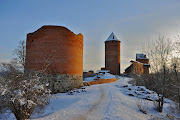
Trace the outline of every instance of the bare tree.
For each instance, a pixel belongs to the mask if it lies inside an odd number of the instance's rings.
[[[25,42],[21,40],[20,45],[14,52],[17,56],[17,58],[9,63],[1,63],[0,65],[3,69],[3,75],[0,79],[0,113],[4,113],[8,110],[12,112],[15,116],[17,120],[22,120],[29,119],[36,107],[41,106],[48,104],[51,96],[50,91],[47,87],[46,83],[41,82],[43,79],[47,79],[47,74],[45,74],[45,72],[48,67],[51,63],[53,58],[53,56],[47,56],[50,55],[46,53],[47,57],[43,59],[45,59],[45,63],[40,72],[34,72],[36,71],[30,72],[31,71],[24,73],[20,68],[24,69],[25,57],[26,56],[25,51]],[[41,77],[38,77],[39,73],[41,73]]]
[[[153,41],[144,48],[144,54],[145,52],[148,56],[150,60],[151,69],[151,74],[149,78],[147,79],[151,79],[151,81],[152,85],[150,89],[152,89],[156,91],[158,95],[158,100],[155,102],[158,102],[156,108],[159,112],[162,112],[163,108],[164,101],[164,97],[166,93],[166,88],[169,84],[169,76],[168,78],[170,63],[171,65],[171,57],[173,50],[173,44],[170,39],[171,38],[164,37],[166,36],[159,35],[157,39],[154,41]]]
[[[25,41],[19,41],[19,45],[18,48],[13,51],[13,54],[16,55],[16,58],[14,58],[14,62],[15,62],[20,66],[18,67],[24,70],[25,65],[26,53],[26,45]]]
[[[18,72],[16,72],[16,68],[13,68],[13,66],[4,64],[5,68],[7,72],[6,75],[1,78],[0,85],[0,108],[1,113],[6,112],[6,110],[10,110],[15,116],[17,119],[18,120],[22,120],[29,119],[32,113],[37,106],[48,104],[50,97],[50,92],[47,88],[46,85],[41,82],[40,81],[40,77],[38,77],[36,73],[30,73],[29,71],[29,77],[26,79],[24,79],[23,74]],[[43,77],[42,75],[41,79]]]
[[[148,112],[148,104],[144,101],[141,99],[139,99],[136,104],[137,104],[137,106],[142,113],[147,114]]]
[[[173,58],[172,61],[172,77],[171,81],[174,81],[172,82],[171,82],[171,86],[173,86],[173,90],[171,87],[171,89],[173,96],[171,98],[175,101],[176,107],[178,112],[180,112],[180,46],[179,48],[180,44],[180,36],[178,33],[175,38],[176,38],[175,41],[176,39],[174,46],[174,55],[171,57]]]
[[[163,109],[164,97],[167,97],[174,101],[176,105],[177,109],[180,112],[180,65],[180,51],[179,47],[180,43],[180,39],[179,35],[177,35],[174,43],[173,41],[171,37],[171,39],[163,36],[159,36],[157,40],[153,41],[152,41],[143,48],[143,52],[147,54],[150,59],[150,60],[151,69],[150,67],[151,73],[149,76],[150,77],[143,77],[141,80],[144,82],[139,82],[139,84],[143,84],[144,85],[149,89],[151,89],[157,92],[159,97],[157,101],[155,101],[155,108],[160,112],[162,112]]]
[[[53,65],[51,64],[55,62],[55,55],[56,51],[54,50],[50,50],[48,51],[43,49],[42,51],[41,49],[41,52],[43,56],[43,62],[44,60],[41,70],[43,72],[47,72],[48,69],[50,65]],[[52,69],[51,70],[52,72]]]

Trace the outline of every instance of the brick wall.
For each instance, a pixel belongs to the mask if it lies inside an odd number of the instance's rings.
[[[149,64],[149,59],[137,59],[136,57],[136,60],[142,63]],[[143,74],[149,74],[149,67],[145,66],[144,65],[144,69],[143,72],[144,70]]]
[[[137,75],[143,75],[144,73],[144,68],[142,63],[137,62],[133,62],[133,73]]]
[[[101,84],[105,83],[109,83],[113,82],[117,80],[116,78],[113,78],[109,79],[102,79],[91,81],[86,82],[90,85]]]
[[[42,27],[36,31],[27,35],[26,48],[26,58],[25,69],[28,69],[41,70],[49,64],[44,62],[49,58],[51,59],[51,62],[46,71],[48,73],[72,74],[82,74],[83,72],[83,36],[82,34],[76,35],[65,27],[57,26],[44,26]]]
[[[105,41],[105,69],[106,69],[110,70],[110,73],[115,75],[116,74],[120,74],[120,41]]]
[[[71,76],[75,79],[79,79],[79,75],[81,79],[78,86],[82,85],[83,73],[83,36],[81,33],[77,35],[72,32],[68,29],[64,27],[60,26],[42,26],[41,28],[34,32],[27,35],[26,46],[26,55],[25,70],[29,70],[40,71],[45,70],[46,73],[51,74],[61,74],[63,75],[68,74],[67,79],[66,78],[67,82]],[[59,85],[62,86],[63,84]],[[78,76],[77,78],[75,77]]]
[[[149,74],[149,66],[148,68],[144,68],[144,74]]]

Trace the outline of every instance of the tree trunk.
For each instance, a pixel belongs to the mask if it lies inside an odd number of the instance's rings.
[[[17,120],[28,120],[30,117],[35,107],[33,107],[30,109],[28,109],[26,105],[23,105],[21,109],[16,110],[14,114]]]

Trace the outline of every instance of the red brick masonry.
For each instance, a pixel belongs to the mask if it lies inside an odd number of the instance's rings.
[[[119,76],[120,72],[120,41],[117,41],[114,40],[110,41],[105,41],[105,68],[106,70],[110,70],[110,73],[115,75],[118,74]]]
[[[113,78],[109,79],[102,79],[91,81],[86,82],[90,85],[101,84],[105,83],[109,83],[113,82],[117,80],[116,78]]]
[[[68,29],[64,27],[60,26],[42,26],[41,28],[34,32],[27,35],[26,46],[26,58],[25,69],[32,69],[36,71],[46,69],[47,74],[48,73],[69,74],[83,74],[83,36],[81,33],[77,35],[72,32]]]

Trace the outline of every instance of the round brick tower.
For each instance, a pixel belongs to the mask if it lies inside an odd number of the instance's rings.
[[[110,70],[110,73],[115,75],[117,75],[115,74],[120,75],[120,42],[117,38],[113,32],[111,34],[105,42],[105,69]]]
[[[57,77],[60,79],[54,81],[57,82],[62,83],[58,86],[64,87],[65,86],[61,84],[64,82],[62,80],[67,81],[66,80],[71,78],[76,81],[72,83],[68,83],[68,84],[72,84],[76,87],[80,86],[82,85],[83,73],[83,36],[81,33],[77,35],[72,32],[68,29],[64,27],[60,26],[42,26],[41,28],[34,32],[27,35],[26,46],[26,55],[25,70],[30,70],[39,71],[44,70],[46,73],[51,74],[56,74],[63,75],[65,76]],[[59,83],[56,83],[56,88],[59,89],[57,85]],[[71,86],[72,85],[68,85],[67,87]]]

